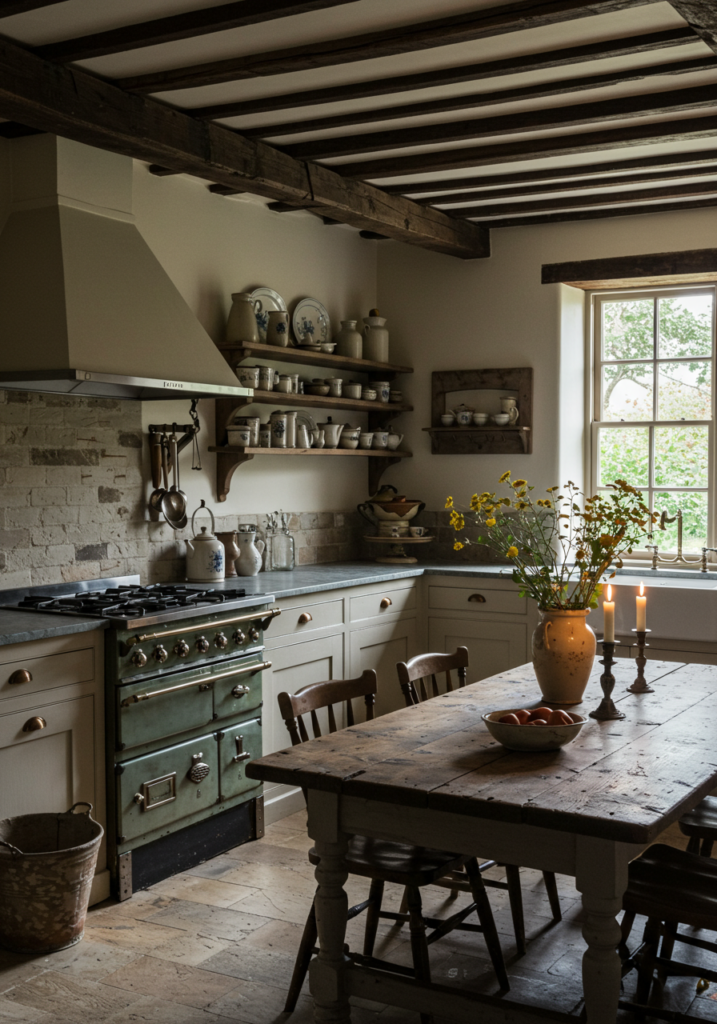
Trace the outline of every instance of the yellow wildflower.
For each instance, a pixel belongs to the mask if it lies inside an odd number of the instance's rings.
[[[453,507],[453,498],[454,497],[451,496],[447,497],[446,502],[444,507],[447,509]]]
[[[490,528],[496,525],[496,521],[495,518],[490,518],[485,521],[485,525],[489,528]]]
[[[505,471],[500,477],[498,482],[503,483],[510,479],[511,472],[509,471]]]
[[[465,529],[465,520],[463,515],[457,514],[453,520],[452,524],[455,530],[458,531]]]
[[[513,545],[506,551],[506,557],[510,558],[514,558],[518,556],[518,548]]]
[[[512,486],[515,488],[520,488],[527,487],[527,481],[522,479],[517,479],[512,482]]]
[[[461,550],[464,546],[464,544],[457,540],[454,544],[454,550],[457,551]]]
[[[515,502],[515,508],[519,510],[523,510],[530,507],[528,502],[522,500],[518,500],[520,501]]]

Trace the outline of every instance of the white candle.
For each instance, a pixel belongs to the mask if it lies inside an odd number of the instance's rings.
[[[636,598],[636,631],[646,631],[646,596],[644,596],[644,583],[640,583],[640,593]]]
[[[603,603],[604,625],[604,632],[603,641],[613,643],[615,638],[614,631],[614,615],[615,605],[612,599],[612,587],[608,584],[607,591],[607,598]]]

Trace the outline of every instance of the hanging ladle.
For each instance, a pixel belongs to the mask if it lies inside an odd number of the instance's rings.
[[[162,510],[161,504],[164,494],[168,487],[167,477],[165,472],[164,486],[162,486],[163,452],[166,441],[166,436],[157,434],[152,436],[151,459],[152,480],[154,489],[149,499],[149,507],[158,520]]]
[[[174,482],[169,490],[163,495],[161,503],[162,512],[169,525],[176,530],[181,530],[186,526],[188,521],[186,513],[187,503],[186,495],[181,490],[179,486],[178,452],[176,434],[171,434],[170,441]]]

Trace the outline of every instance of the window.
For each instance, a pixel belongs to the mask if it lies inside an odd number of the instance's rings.
[[[695,551],[712,544],[714,503],[713,441],[714,403],[712,381],[715,344],[715,286],[593,294],[595,355],[592,443],[593,490],[600,490],[619,477],[640,488],[652,511],[673,517],[679,507],[683,516],[683,551]],[[654,537],[662,552],[677,551],[677,521]]]

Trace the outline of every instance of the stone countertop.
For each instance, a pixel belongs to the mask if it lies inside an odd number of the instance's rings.
[[[105,630],[108,625],[106,620],[21,610],[0,608],[0,646],[33,641],[95,630]],[[3,597],[0,591],[0,603]]]

